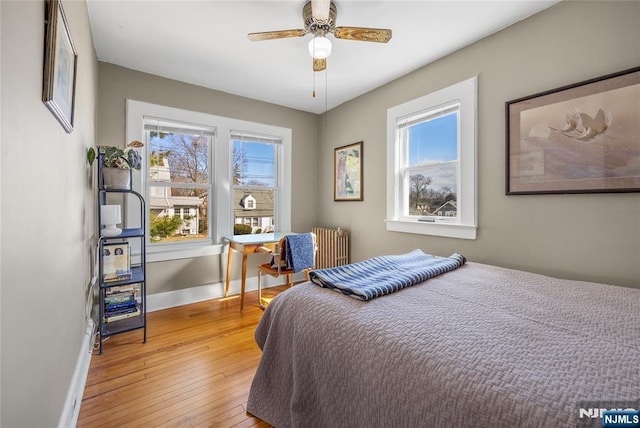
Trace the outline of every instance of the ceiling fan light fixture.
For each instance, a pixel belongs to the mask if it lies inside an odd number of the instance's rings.
[[[323,59],[328,57],[331,53],[332,46],[331,41],[327,38],[323,36],[319,35],[310,40],[308,47],[309,49],[309,54],[314,58],[319,59]]]

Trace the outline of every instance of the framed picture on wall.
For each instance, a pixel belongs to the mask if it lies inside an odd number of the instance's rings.
[[[61,2],[57,0],[46,0],[45,5],[45,14],[46,18],[45,25],[45,54],[43,92],[43,101],[63,127],[67,133],[73,132],[77,57],[77,53],[74,46]]]
[[[359,142],[354,144],[344,146],[334,149],[334,201],[363,201],[363,142]]]
[[[612,74],[507,102],[506,108],[506,195],[623,192],[640,192],[640,66]]]

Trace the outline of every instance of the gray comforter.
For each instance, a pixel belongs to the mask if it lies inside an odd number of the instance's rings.
[[[463,267],[410,288],[365,303],[307,282],[277,296],[266,310],[254,336],[264,352],[252,384],[247,411],[277,427],[530,427],[601,426],[601,420],[580,416],[580,409],[640,400],[640,290],[565,280],[468,262]]]

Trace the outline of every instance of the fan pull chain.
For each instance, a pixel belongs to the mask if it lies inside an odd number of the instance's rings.
[[[315,70],[312,70],[313,76],[313,88],[312,97],[314,98],[316,97],[315,84],[315,72],[316,74]]]
[[[325,126],[327,125],[328,121],[328,79],[327,74],[328,76],[328,70],[325,70],[325,112],[324,116]]]
[[[325,69],[325,116],[325,126],[327,122],[328,110],[328,69]]]
[[[313,88],[312,97],[314,98],[316,97],[315,84],[315,72],[316,74],[315,67],[315,56],[313,59],[314,63],[313,72],[312,70],[313,76]],[[315,51],[315,34],[313,39],[312,40],[314,53]]]

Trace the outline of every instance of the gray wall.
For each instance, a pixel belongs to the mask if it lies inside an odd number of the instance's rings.
[[[506,101],[640,65],[640,2],[564,2],[330,111],[327,123],[320,122],[320,167],[319,218],[328,225],[348,227],[352,233],[352,260],[356,261],[385,253],[401,253],[417,247],[440,256],[459,251],[473,261],[505,266],[562,277],[640,287],[640,193],[536,196],[504,196],[505,127],[504,110]],[[473,241],[389,232],[385,230],[386,200],[386,109],[466,79],[479,74],[479,107],[478,138],[479,160],[479,238]],[[333,202],[333,148],[364,140],[364,202]]]
[[[84,160],[86,148],[95,144],[121,144],[125,138],[125,97],[133,99],[293,128],[293,230],[307,230],[317,224],[346,226],[352,230],[353,260],[416,248],[443,255],[459,250],[473,260],[560,276],[637,286],[640,278],[640,194],[529,196],[504,196],[504,101],[635,66],[640,64],[640,2],[565,2],[329,112],[328,120],[309,114],[96,62],[85,2],[65,1],[64,5],[79,56],[75,131],[67,135],[41,101],[44,17],[43,1],[1,1],[0,6],[1,32],[1,185],[0,240],[2,297],[0,302],[1,426],[53,426],[58,423],[85,331],[85,295],[91,272],[89,254],[95,236],[93,175]],[[468,241],[386,232],[383,221],[386,209],[385,109],[479,73],[479,239]],[[364,202],[333,202],[333,147],[364,140]],[[160,263],[150,269],[151,292],[165,291],[219,280],[220,261],[201,259]]]
[[[2,288],[1,315],[2,344],[1,349],[1,426],[6,427],[40,427],[57,426],[78,359],[85,330],[85,298],[90,276],[89,254],[94,235],[93,194],[89,169],[85,160],[86,147],[95,144],[97,82],[98,70],[85,2],[63,1],[73,40],[79,55],[77,74],[75,130],[68,135],[42,102],[44,21],[44,1],[1,1],[2,116],[1,121],[1,190],[2,200],[1,223]]]
[[[292,232],[308,231],[316,225],[318,206],[316,195],[318,171],[316,159],[318,151],[317,115],[303,112],[201,87],[100,62],[99,73],[98,143],[108,145],[117,145],[124,142],[126,125],[125,110],[126,99],[130,99],[226,117],[285,127],[292,129]],[[198,258],[152,263],[148,267],[148,293],[153,294],[217,282],[222,279],[221,271],[226,265],[226,257],[221,261],[221,256],[209,256]],[[233,278],[239,278],[240,258],[234,258]],[[255,274],[256,263],[250,263],[249,275]]]

